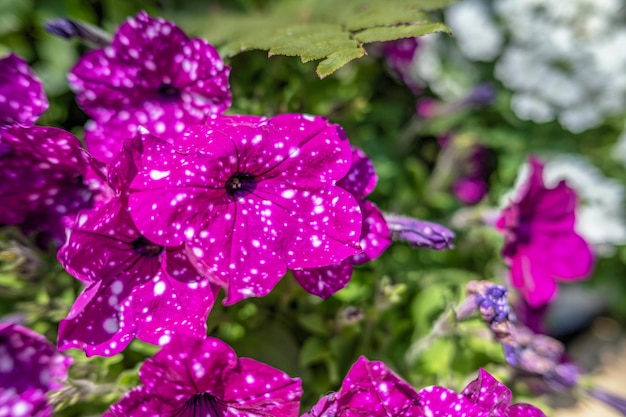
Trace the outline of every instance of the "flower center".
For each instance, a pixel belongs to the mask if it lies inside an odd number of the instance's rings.
[[[131,243],[134,252],[142,256],[151,258],[159,255],[163,252],[164,248],[163,246],[157,245],[151,242],[142,235]]]
[[[182,408],[172,415],[172,417],[220,417],[224,414],[220,410],[221,407],[218,405],[217,400],[213,395],[206,393],[199,393],[194,395],[184,404]]]
[[[179,97],[180,93],[179,89],[170,84],[166,83],[162,83],[157,90],[160,96],[167,98],[175,98]]]
[[[242,197],[252,192],[256,187],[256,183],[255,178],[253,175],[245,173],[237,173],[230,177],[227,181],[225,186],[227,194],[236,198]]]

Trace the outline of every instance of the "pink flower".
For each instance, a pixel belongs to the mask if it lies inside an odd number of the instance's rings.
[[[346,286],[353,274],[353,266],[368,262],[380,256],[391,243],[391,238],[388,226],[381,212],[372,202],[366,201],[365,197],[373,191],[377,181],[377,176],[372,162],[362,150],[355,147],[352,150],[352,163],[349,171],[344,178],[338,181],[336,185],[351,193],[359,202],[360,208],[363,215],[360,244],[362,248],[362,252],[345,259],[332,265],[317,268],[294,270],[293,273],[295,278],[304,289],[313,294],[325,299]]]
[[[203,39],[189,37],[174,23],[158,18],[149,17],[145,12],[141,12],[135,17],[129,18],[116,32],[111,46],[91,51],[81,58],[68,76],[70,85],[76,93],[78,102],[85,112],[93,118],[86,126],[86,137],[87,147],[94,156],[106,162],[110,162],[121,148],[124,139],[134,137],[138,127],[142,126],[154,134],[165,137],[181,132],[188,126],[202,123],[209,115],[222,113],[231,105],[231,96],[228,83],[230,67],[225,66],[216,49]]]
[[[0,415],[11,417],[27,416],[36,417],[52,417],[52,406],[48,404],[46,394],[50,391],[60,389],[62,385],[61,381],[66,379],[69,368],[72,362],[71,358],[65,356],[57,352],[53,345],[42,335],[16,324],[6,323],[0,325]]]
[[[207,125],[191,128],[174,144],[144,145],[143,158],[145,164],[131,185],[130,204],[132,218],[142,234],[156,244],[168,246],[188,245],[198,267],[227,289],[226,305],[248,297],[267,295],[289,268],[310,268],[332,264],[360,252],[359,242],[362,215],[357,202],[350,193],[335,185],[336,181],[344,177],[351,165],[351,148],[341,128],[319,117],[285,114],[270,119],[254,116],[214,117]]]
[[[197,416],[226,417],[234,416],[247,417],[272,416],[289,417],[298,415],[300,398],[302,394],[300,379],[291,378],[284,372],[249,358],[237,358],[236,354],[226,343],[214,338],[199,339],[183,337],[175,337],[154,356],[143,364],[139,372],[139,379],[143,384],[128,393],[105,413],[105,417],[151,417],[155,416],[168,417],[193,417]]]
[[[496,223],[496,228],[504,234],[505,242],[502,252],[506,262],[511,268],[510,275],[513,286],[520,290],[521,294],[532,307],[538,307],[547,303],[557,294],[557,280],[567,281],[585,279],[591,271],[593,264],[593,257],[590,247],[574,230],[576,203],[576,194],[563,180],[553,189],[546,188],[542,177],[543,165],[538,159],[531,157],[529,161],[531,173],[518,196],[502,212]]]

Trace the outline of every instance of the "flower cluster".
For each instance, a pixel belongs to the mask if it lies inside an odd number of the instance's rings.
[[[10,323],[0,324],[0,415],[10,417],[48,417],[52,416],[52,407],[48,402],[46,395],[50,391],[62,388],[62,381],[66,379],[72,360],[56,351],[55,347],[46,340],[44,336],[19,325]]]
[[[364,263],[380,255],[392,243],[387,221],[375,205],[364,198],[374,189],[377,179],[373,164],[362,150],[351,147],[342,128],[321,117],[299,114],[285,114],[269,117],[219,114],[229,106],[228,71],[212,46],[199,39],[189,39],[175,24],[141,13],[118,28],[111,45],[87,53],[68,76],[82,108],[95,119],[87,125],[87,146],[100,160],[93,160],[91,175],[99,182],[100,195],[95,208],[80,213],[58,257],[67,271],[87,285],[58,331],[60,348],[80,347],[90,354],[113,355],[123,350],[134,337],[149,343],[166,344],[174,334],[205,335],[205,322],[220,287],[226,291],[225,306],[246,298],[266,296],[290,268],[303,289],[326,299],[348,283],[354,265]],[[440,249],[450,247],[453,234],[437,224],[430,224],[423,237],[440,243],[415,245]],[[157,57],[151,45],[163,45]]]
[[[51,127],[33,126],[40,114],[49,107],[41,83],[23,59],[12,54],[0,61],[0,172],[3,180],[0,186],[0,225],[19,225],[25,233],[36,233],[37,244],[44,247],[51,243],[59,247],[64,241],[66,220],[81,209],[91,206],[92,193],[84,183],[83,179],[87,171],[88,157],[81,148],[78,139],[66,131]]]
[[[532,156],[529,160],[530,168],[530,175],[508,206],[504,208],[496,224],[496,228],[503,233],[505,240],[502,254],[511,269],[510,273],[512,285],[521,291],[522,295],[532,307],[538,307],[547,303],[555,297],[557,290],[556,279],[569,281],[585,279],[593,267],[593,255],[587,242],[574,230],[577,200],[575,192],[562,180],[555,188],[546,188],[543,177],[543,163]]]
[[[395,417],[460,417],[465,416],[486,417],[494,415],[516,417],[545,417],[542,411],[531,405],[522,403],[512,404],[512,392],[487,372],[481,369],[477,379],[473,381],[459,394],[447,388],[436,386],[427,387],[417,391],[394,373],[383,362],[371,361],[361,356],[347,374],[339,391],[325,396],[307,413],[301,417],[354,416],[361,415]]]

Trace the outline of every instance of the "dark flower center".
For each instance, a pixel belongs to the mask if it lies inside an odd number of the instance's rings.
[[[172,415],[172,417],[220,417],[224,414],[220,410],[217,400],[213,395],[206,393],[200,393],[194,395],[184,404],[182,408]]]
[[[162,83],[157,90],[160,96],[167,98],[175,98],[179,97],[180,93],[180,90],[174,86],[170,84],[166,83]]]
[[[153,243],[141,235],[140,237],[131,242],[134,252],[142,256],[151,258],[159,255],[164,251],[164,247]]]
[[[227,194],[236,198],[242,197],[252,192],[256,187],[256,183],[255,178],[253,175],[245,173],[237,173],[230,177],[227,181],[225,186]]]

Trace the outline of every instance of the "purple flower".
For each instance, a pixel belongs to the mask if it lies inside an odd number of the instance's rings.
[[[139,138],[128,140],[123,152],[109,168],[109,186],[118,194],[110,200],[91,210],[81,212],[75,225],[71,230],[66,244],[59,251],[58,258],[68,272],[85,283],[87,287],[78,298],[68,315],[60,324],[58,342],[60,349],[75,347],[82,348],[90,356],[94,354],[108,356],[121,352],[135,336],[145,342],[161,345],[168,342],[173,334],[181,333],[199,336],[206,335],[206,319],[214,303],[219,287],[210,283],[207,277],[200,275],[188,257],[186,245],[166,246],[154,243],[139,233],[128,213],[127,202],[127,187],[142,162],[133,146],[140,142]]]
[[[325,299],[346,286],[350,279],[353,271],[353,266],[368,262],[380,256],[391,243],[391,239],[389,230],[381,212],[373,203],[366,201],[365,197],[373,191],[377,181],[377,176],[372,162],[364,152],[357,148],[353,148],[352,155],[352,164],[350,170],[345,177],[338,181],[336,185],[349,192],[358,200],[363,217],[360,244],[362,248],[362,252],[332,265],[318,268],[295,270],[293,272],[295,278],[304,289],[313,294]]]
[[[370,361],[362,355],[350,369],[344,380],[340,389],[337,393],[332,393],[322,398],[309,412],[301,417],[327,417],[336,416],[349,417],[366,416],[375,417],[379,416],[390,417],[421,417],[425,416],[417,393],[414,388],[390,370],[384,363],[376,361]]]
[[[4,126],[13,125],[32,126],[38,118],[48,107],[48,102],[41,82],[23,59],[14,54],[10,55],[0,60],[0,129]]]
[[[407,38],[389,42],[385,42],[381,45],[385,56],[387,64],[393,73],[404,82],[409,89],[415,94],[418,94],[422,89],[420,85],[413,78],[410,73],[410,68],[419,46],[419,42],[417,38]]]
[[[84,183],[83,178],[87,171],[88,157],[80,146],[78,139],[69,133],[57,128],[36,126],[30,127],[13,126],[0,130],[0,142],[3,146],[3,152],[0,156],[0,176],[4,179],[0,183],[0,224],[20,225],[26,233],[37,232],[37,242],[44,247],[51,241],[57,246],[62,245],[65,239],[66,222],[71,220],[78,211],[91,206],[92,193]]]
[[[582,237],[575,232],[574,228],[577,199],[573,190],[563,181],[551,189],[545,186],[542,175],[544,165],[537,159],[532,156],[529,160],[531,174],[516,199],[503,210],[496,224],[496,228],[504,234],[505,240],[502,254],[511,269],[510,273],[512,284],[533,308],[549,303],[556,294],[557,289],[556,280],[579,280],[587,277],[593,267],[593,256],[589,246]]]
[[[244,417],[271,416],[289,417],[298,415],[300,398],[302,394],[300,379],[291,378],[284,372],[249,358],[237,358],[236,354],[227,344],[215,338],[197,339],[182,337],[176,337],[152,358],[145,361],[139,372],[139,378],[143,385],[139,386],[128,393],[105,413],[105,417],[151,417],[155,416],[168,417],[191,417],[198,416],[223,417],[237,416]]]
[[[415,248],[427,248],[437,250],[449,249],[453,248],[453,240],[455,236],[453,232],[439,224],[399,215],[385,213],[384,217],[394,239],[405,241]]]
[[[333,183],[345,176],[351,164],[351,148],[341,128],[319,117],[288,114],[269,119],[255,116],[214,117],[207,125],[190,128],[174,145],[143,146],[145,166],[131,184],[130,207],[133,220],[145,237],[159,245],[176,246],[186,242],[195,258],[196,266],[226,287],[225,304],[231,304],[250,296],[265,296],[285,273],[287,268],[310,268],[333,264],[361,251],[358,244],[362,225],[362,215],[355,197]]]
[[[424,409],[424,415],[431,417],[459,417],[463,416],[482,417],[546,417],[543,412],[530,404],[522,403],[512,404],[512,394],[509,389],[484,370],[480,368],[478,378],[470,383],[460,394],[446,388],[435,386],[425,388],[419,391],[419,397]]]
[[[65,356],[57,352],[53,345],[43,336],[19,325],[10,323],[0,324],[0,415],[11,417],[29,416],[34,417],[45,417],[52,416],[52,408],[48,403],[45,394],[52,390],[56,390],[62,387],[61,381],[66,379],[69,368],[72,362],[71,358]]]
[[[142,126],[154,134],[165,137],[180,133],[188,126],[203,123],[207,116],[221,113],[231,106],[231,96],[228,83],[230,67],[225,66],[216,49],[204,40],[197,38],[190,39],[175,23],[152,17],[141,11],[136,17],[130,18],[118,29],[110,46],[88,52],[72,70],[68,77],[71,86],[77,95],[77,101],[86,113],[94,119],[86,125],[86,140],[88,148],[94,156],[106,162],[110,162],[121,148],[124,139],[134,136],[138,127]]]

